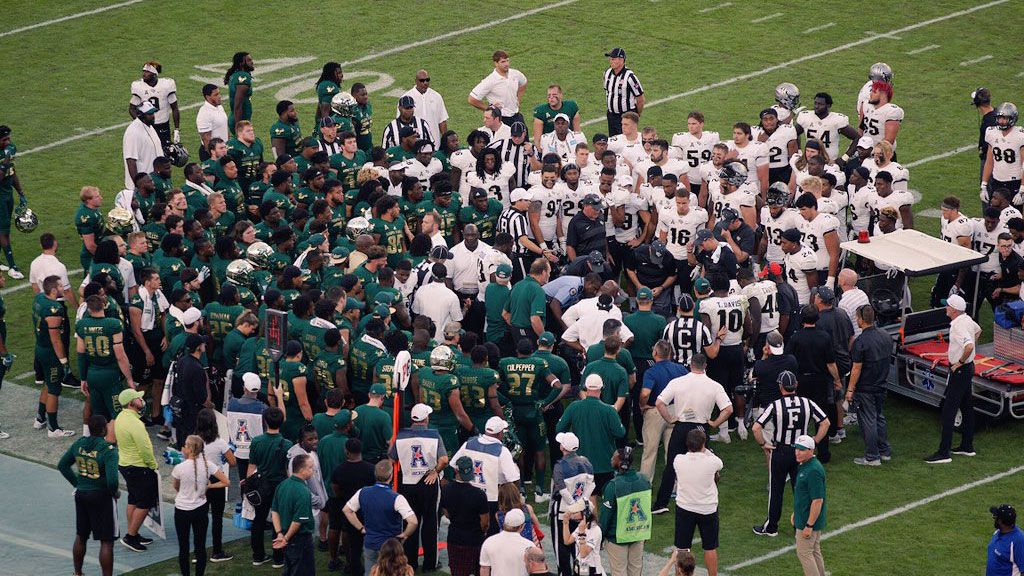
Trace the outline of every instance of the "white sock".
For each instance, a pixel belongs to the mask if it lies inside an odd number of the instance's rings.
[[[738,427],[745,427],[745,418],[740,417],[738,418],[737,419]]]
[[[87,424],[83,424],[83,431],[82,433],[83,437],[87,437],[91,436],[89,429]]]

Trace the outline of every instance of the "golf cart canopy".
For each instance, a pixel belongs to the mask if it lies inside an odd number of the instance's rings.
[[[841,248],[849,252],[896,269],[910,277],[926,276],[948,271],[954,271],[986,261],[988,257],[975,251],[914,230],[902,229],[884,235],[871,237],[869,243],[863,243],[853,240],[842,243]]]

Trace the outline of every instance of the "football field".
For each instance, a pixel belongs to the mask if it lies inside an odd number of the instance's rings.
[[[83,184],[102,189],[105,214],[125,180],[120,141],[128,120],[129,85],[147,59],[161,61],[164,75],[177,80],[182,140],[195,160],[199,159],[195,117],[205,82],[221,84],[234,51],[249,51],[254,59],[253,123],[267,150],[277,100],[295,101],[303,131],[311,131],[316,97],[314,85],[324,61],[342,62],[347,90],[355,80],[367,84],[373,106],[375,143],[417,70],[424,67],[449,107],[449,125],[462,137],[481,124],[480,112],[465,103],[470,89],[491,71],[491,52],[503,48],[529,80],[523,103],[524,115],[544,100],[547,85],[557,82],[579,104],[586,136],[606,131],[602,78],[608,49],[622,46],[647,95],[641,126],[654,126],[662,138],[685,129],[687,112],[700,109],[707,118],[706,129],[728,134],[734,121],[756,123],[759,111],[773,103],[773,87],[786,80],[799,86],[803,105],[810,106],[815,92],[831,93],[835,110],[856,119],[855,100],[872,62],[885,61],[894,69],[894,102],[906,110],[898,147],[899,162],[909,168],[916,228],[937,235],[939,200],[950,193],[961,197],[966,215],[978,216],[978,117],[969,96],[979,85],[991,89],[994,105],[1007,99],[1022,104],[1024,63],[1017,32],[1024,27],[1024,0],[865,3],[843,2],[675,0],[482,2],[478,0],[405,2],[356,0],[336,3],[196,2],[40,0],[6,5],[0,35],[4,74],[0,75],[0,123],[12,127],[20,181],[41,222],[35,234],[13,233],[14,252],[26,276],[43,230],[57,234],[62,262],[76,270],[81,243],[71,222]],[[894,398],[887,407],[895,459],[879,469],[852,465],[862,446],[856,427],[834,451],[829,473],[828,529],[823,547],[827,569],[834,575],[980,573],[992,527],[988,507],[1006,501],[1020,506],[1022,459],[1017,422],[1000,422],[978,431],[978,457],[935,468],[922,461],[938,444],[938,411]],[[723,459],[720,566],[728,574],[799,574],[790,529],[773,539],[755,537],[749,528],[762,521],[766,506],[764,458],[755,443],[714,446]],[[18,356],[6,383],[32,386],[31,291],[25,281],[9,281],[4,291],[10,350]],[[246,550],[236,545],[234,561],[209,567],[209,574],[273,574],[271,567],[251,568]],[[647,551],[659,554],[672,543],[673,519],[659,515]],[[927,303],[929,279],[912,286],[916,308]],[[132,573],[162,575],[178,571],[173,561]],[[5,506],[0,523],[31,511]],[[65,413],[61,421],[79,431],[77,414]],[[980,324],[991,334],[991,313],[987,306]],[[175,185],[185,179],[175,168]]]

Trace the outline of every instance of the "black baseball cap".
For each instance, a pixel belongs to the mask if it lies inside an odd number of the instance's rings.
[[[584,198],[580,201],[581,205],[586,205],[597,206],[601,204],[601,198],[596,194],[591,193],[584,196]]]
[[[620,47],[616,47],[609,52],[605,54],[606,57],[615,58],[621,58],[626,59],[626,53],[624,49]]]
[[[202,345],[206,342],[206,337],[198,334],[189,334],[187,338],[185,343],[186,349],[190,352],[194,352]]]
[[[483,198],[487,198],[487,192],[484,188],[472,187],[470,195],[472,199]]]
[[[415,135],[415,130],[408,126],[403,126],[399,128],[398,134],[401,139],[406,137]]]
[[[588,256],[591,266],[591,270],[593,273],[602,274],[605,270],[605,259],[603,254],[596,250],[591,252]]]
[[[402,96],[399,100],[398,106],[401,108],[415,108],[415,101],[412,96],[405,95],[407,96]]]
[[[596,133],[592,138],[592,143],[603,142],[607,142],[609,138],[606,134],[600,133]]]
[[[517,121],[512,123],[510,127],[510,131],[512,136],[520,136],[526,134],[526,127],[524,123],[520,121]]]
[[[606,311],[610,310],[613,306],[613,299],[610,295],[606,294],[602,294],[598,297],[597,308],[600,310]]]
[[[1016,519],[1016,512],[1014,506],[1007,504],[1002,504],[1000,505],[991,507],[990,512],[994,518],[1002,523],[1010,526],[1015,525]]]

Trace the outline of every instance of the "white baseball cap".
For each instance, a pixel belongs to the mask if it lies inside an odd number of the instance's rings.
[[[603,382],[601,378],[598,374],[591,374],[586,377],[584,387],[588,390],[599,390],[603,388]]]
[[[570,119],[568,115],[564,113],[558,113],[554,118],[556,121],[560,119],[562,119],[569,123]]]
[[[955,294],[950,296],[944,301],[945,305],[950,307],[957,311],[964,312],[966,311],[966,301],[959,295]]]
[[[258,392],[262,386],[260,377],[256,374],[251,372],[248,372],[242,375],[243,388],[247,391],[252,392]]]
[[[192,307],[182,312],[182,324],[187,325],[193,324],[201,319],[202,315],[201,311],[197,307]]]
[[[556,440],[563,449],[570,451],[578,450],[580,442],[578,437],[573,432],[563,432],[556,435]]]
[[[421,422],[426,420],[433,411],[430,406],[421,403],[413,406],[411,410],[411,419],[416,422]]]
[[[487,421],[485,425],[485,432],[491,434],[496,434],[505,431],[508,427],[508,423],[500,417],[492,416]]]
[[[525,516],[522,510],[517,508],[511,510],[505,514],[504,521],[504,527],[510,528],[522,526],[525,522]]]
[[[516,188],[511,192],[511,196],[510,201],[514,203],[523,200],[533,200],[533,194],[529,190],[522,188]]]
[[[769,349],[771,355],[783,355],[785,351],[785,345],[784,340],[778,331],[773,331],[768,334],[766,339]]]
[[[857,143],[857,148],[869,149],[873,149],[874,143],[870,136],[861,136]]]
[[[810,436],[805,434],[797,437],[793,445],[794,449],[809,450],[814,450],[816,445],[814,438]]]

